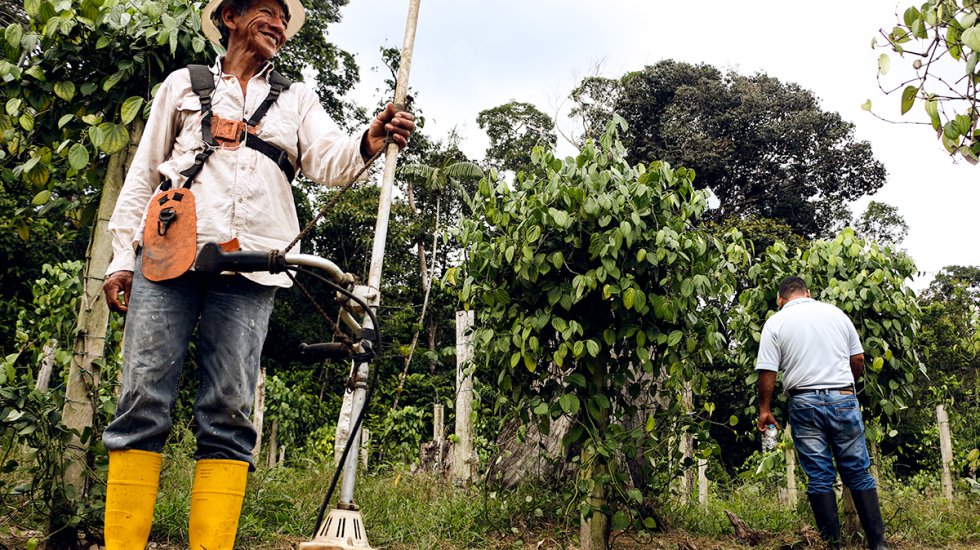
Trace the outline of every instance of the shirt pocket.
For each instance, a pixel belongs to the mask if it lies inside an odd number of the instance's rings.
[[[180,98],[176,103],[178,125],[175,146],[177,154],[203,148],[201,103],[200,98],[193,94],[189,94]]]

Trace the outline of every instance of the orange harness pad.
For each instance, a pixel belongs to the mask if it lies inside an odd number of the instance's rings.
[[[143,236],[142,263],[142,274],[150,281],[159,282],[175,278],[187,272],[193,264],[196,256],[197,240],[196,213],[194,196],[188,188],[177,188],[159,193],[151,199],[147,213]]]

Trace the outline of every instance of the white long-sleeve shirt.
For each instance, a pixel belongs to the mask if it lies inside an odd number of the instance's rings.
[[[234,149],[218,148],[205,163],[191,186],[196,202],[198,251],[207,242],[222,242],[237,238],[243,251],[282,250],[300,231],[290,184],[278,166],[266,156],[248,147],[239,146]],[[112,236],[113,258],[106,273],[135,269],[135,249],[141,242],[148,204],[164,180],[170,180],[175,188],[184,184],[185,178],[179,173],[192,165],[196,154],[204,149],[200,99],[191,87],[189,71],[185,68],[171,73],[158,89],[140,143],[108,226]],[[290,161],[312,180],[329,185],[345,185],[364,164],[360,151],[361,132],[352,137],[343,133],[322,107],[315,92],[302,83],[293,83],[278,99],[262,119],[256,135],[286,152]],[[217,82],[212,100],[212,113],[226,119],[247,120],[263,101],[270,90],[268,75],[272,69],[271,63],[248,82],[246,95],[235,76],[221,73],[221,58],[211,69]],[[285,274],[249,273],[243,275],[260,284],[287,287],[292,283]],[[299,244],[291,252],[299,252]]]

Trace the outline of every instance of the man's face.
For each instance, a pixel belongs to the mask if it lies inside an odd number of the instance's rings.
[[[243,14],[238,15],[229,7],[225,8],[222,15],[223,20],[229,31],[228,50],[238,49],[252,52],[262,59],[267,60],[272,58],[284,44],[286,40],[285,30],[288,19],[282,6],[275,0],[256,0]]]

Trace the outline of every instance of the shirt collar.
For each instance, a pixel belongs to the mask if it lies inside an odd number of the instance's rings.
[[[216,75],[220,75],[222,71],[224,57],[219,55],[216,58],[214,65],[211,66],[211,72]],[[266,61],[262,69],[257,74],[257,76],[261,76],[268,79],[268,75],[274,68],[274,64],[270,61]]]
[[[805,303],[814,302],[814,299],[805,297],[800,297],[802,298],[797,298],[788,302],[784,305],[782,309],[785,309],[792,306]]]

